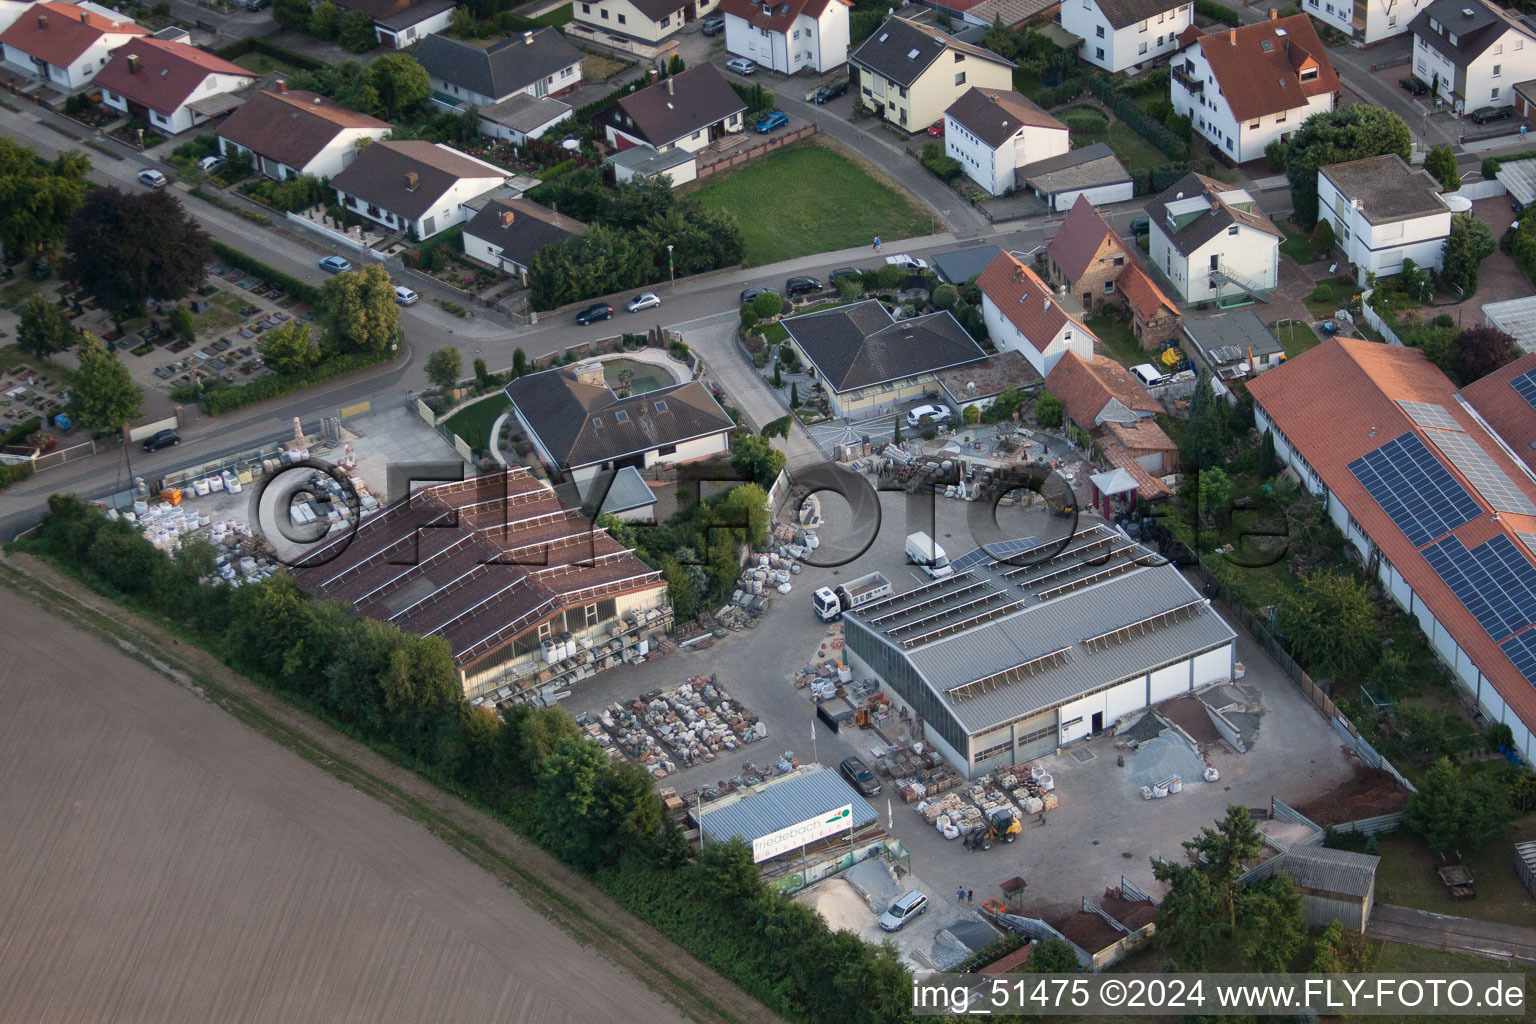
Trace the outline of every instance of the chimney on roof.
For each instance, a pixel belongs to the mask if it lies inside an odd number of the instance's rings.
[[[1237,44],[1237,31],[1235,27],[1229,31],[1229,43],[1234,46]]]
[[[601,387],[606,387],[601,361],[589,361],[576,365],[574,373],[578,383]]]
[[[323,101],[321,96],[317,95],[312,100],[313,105],[322,105]]]
[[[513,222],[515,218],[515,213],[513,210],[504,208],[501,215],[501,226],[504,228],[509,227]]]
[[[405,184],[407,191],[414,192],[419,184],[419,174],[413,170],[405,174]]]
[[[127,57],[127,64],[129,75],[137,74],[139,70],[139,56],[136,54],[129,54]]]
[[[1274,21],[1279,19],[1278,9],[1272,9],[1270,12],[1270,20]]]
[[[279,94],[286,94],[287,90],[287,84],[285,80],[279,79],[274,83],[276,90]]]
[[[48,26],[47,14],[44,12],[40,12],[37,16],[37,25],[40,30],[46,30]]]
[[[534,33],[530,30],[526,30],[523,35],[525,45],[532,45]]]
[[[90,13],[87,11],[82,10],[80,13],[80,23],[89,25]]]
[[[1049,312],[1050,303],[1050,299],[1048,295],[1042,295],[1042,312]]]
[[[669,76],[666,80],[666,89],[669,96],[675,95],[675,91],[673,78]]]

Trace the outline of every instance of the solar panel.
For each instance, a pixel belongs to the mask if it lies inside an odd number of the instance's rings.
[[[1416,435],[1406,433],[1352,462],[1348,468],[1415,547],[1421,547],[1478,516],[1480,509],[1474,500]]]
[[[1500,468],[1474,438],[1468,434],[1437,431],[1429,435],[1432,441],[1490,505],[1497,511],[1536,516],[1536,505],[1520,491],[1511,477]]]
[[[1522,532],[1517,530],[1517,535],[1529,550],[1536,555],[1536,533]]]
[[[1509,382],[1517,392],[1532,408],[1536,410],[1536,370],[1532,370],[1514,378]]]
[[[1469,551],[1457,537],[1448,537],[1423,551],[1425,559],[1496,642],[1536,622],[1536,567],[1507,536],[1499,535]]]
[[[1514,665],[1528,683],[1536,687],[1536,630],[1530,630],[1507,639],[1498,646]]]
[[[1403,400],[1397,402],[1412,420],[1421,427],[1457,431],[1462,431],[1463,427],[1450,414],[1445,407],[1435,404]]]

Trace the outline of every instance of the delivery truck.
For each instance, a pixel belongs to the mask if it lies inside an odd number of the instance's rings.
[[[905,551],[908,562],[921,566],[928,575],[936,580],[953,574],[953,569],[943,548],[924,532],[916,532],[907,536]]]
[[[844,611],[854,610],[890,596],[892,592],[891,582],[881,572],[873,572],[835,587],[819,587],[813,594],[814,605],[818,618],[825,622],[836,621]]]

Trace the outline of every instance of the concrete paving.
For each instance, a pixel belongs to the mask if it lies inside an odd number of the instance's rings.
[[[1393,905],[1378,903],[1373,910],[1365,932],[1368,937],[1475,955],[1510,963],[1536,964],[1536,929],[1464,918]]]

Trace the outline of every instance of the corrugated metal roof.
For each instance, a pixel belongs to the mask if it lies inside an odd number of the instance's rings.
[[[1293,846],[1285,854],[1281,870],[1288,875],[1298,887],[1364,898],[1370,892],[1380,858],[1376,856],[1318,846]]]
[[[723,807],[705,804],[702,809],[703,829],[711,840],[725,842],[738,836],[748,843],[828,811],[852,804],[852,827],[856,829],[877,821],[878,816],[867,803],[834,769],[820,768],[764,784],[753,793]]]

